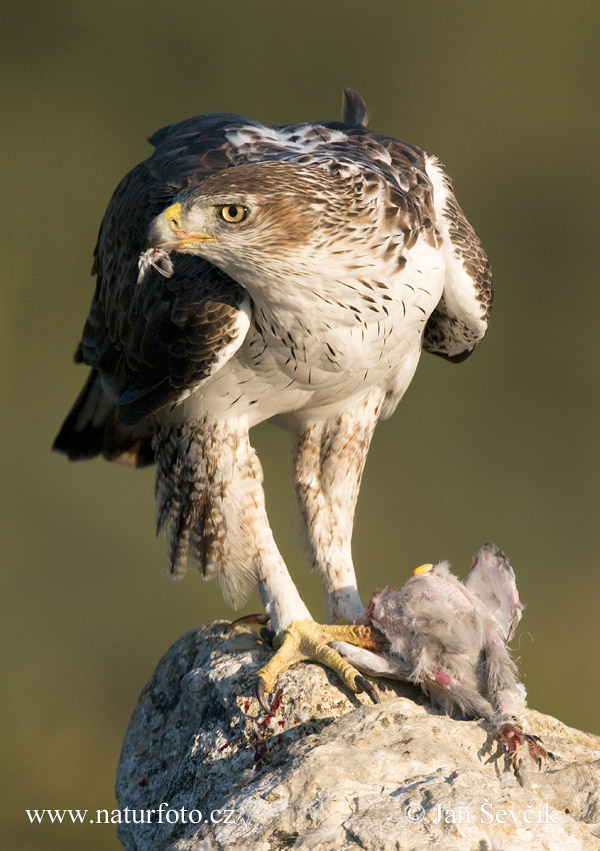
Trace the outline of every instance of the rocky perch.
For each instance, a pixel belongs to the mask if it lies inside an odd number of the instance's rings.
[[[119,838],[128,851],[177,851],[311,849],[346,851],[357,849],[425,849],[435,844],[446,851],[600,850],[600,738],[570,728],[551,717],[529,710],[524,725],[557,757],[539,770],[526,753],[521,768],[515,773],[486,722],[457,720],[434,713],[420,690],[407,684],[378,679],[379,706],[341,690],[333,674],[316,664],[300,664],[280,677],[275,715],[265,716],[254,696],[257,672],[273,652],[246,626],[226,636],[226,622],[185,633],[166,653],[141,696],[130,723],[118,768],[116,789],[120,810]]]

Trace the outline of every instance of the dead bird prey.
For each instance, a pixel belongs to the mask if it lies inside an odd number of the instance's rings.
[[[513,570],[505,554],[493,544],[484,544],[473,560],[471,570],[463,583],[451,573],[449,562],[421,565],[399,591],[386,589],[374,595],[365,614],[359,617],[361,633],[366,640],[365,629],[372,629],[372,639],[380,638],[380,649],[376,654],[341,642],[334,646],[363,673],[402,679],[418,684],[436,705],[450,714],[458,712],[467,717],[483,717],[494,727],[506,751],[514,762],[519,762],[521,746],[526,745],[530,755],[540,766],[543,757],[553,757],[542,746],[538,738],[524,732],[518,722],[526,708],[526,693],[506,646],[514,634],[524,608],[520,601]]]

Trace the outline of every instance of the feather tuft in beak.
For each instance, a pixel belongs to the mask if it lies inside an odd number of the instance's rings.
[[[153,268],[163,276],[167,278],[171,277],[173,273],[173,263],[170,257],[170,252],[163,249],[150,247],[140,253],[138,261],[138,272],[137,285],[141,284],[147,275],[149,268]]]

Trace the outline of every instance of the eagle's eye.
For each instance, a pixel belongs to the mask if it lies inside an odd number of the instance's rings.
[[[236,223],[240,222],[246,218],[248,212],[246,208],[237,204],[222,205],[218,210],[219,216],[225,221],[229,223]]]

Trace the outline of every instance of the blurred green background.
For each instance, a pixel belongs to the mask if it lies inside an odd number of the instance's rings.
[[[356,87],[368,102],[372,128],[422,146],[445,161],[463,207],[478,231],[494,265],[497,300],[489,335],[475,357],[458,367],[424,355],[415,381],[391,421],[379,425],[368,462],[357,516],[354,550],[361,590],[401,584],[415,565],[448,557],[463,577],[479,544],[491,539],[507,550],[527,609],[516,647],[532,707],[600,734],[600,618],[598,417],[600,412],[598,243],[599,141],[598,107],[600,6],[593,2],[409,3],[398,0],[281,3],[269,0],[228,3],[82,2],[39,2],[13,5],[0,33],[5,102],[3,117],[0,340],[3,395],[2,538],[3,769],[1,831],[5,847],[103,849],[120,848],[112,827],[29,827],[24,808],[111,808],[119,749],[138,696],[163,652],[185,629],[231,614],[215,586],[190,573],[181,584],[167,580],[162,542],[154,539],[153,472],[131,471],[100,461],[72,464],[50,452],[51,442],[86,376],[71,360],[94,289],[89,273],[97,228],[109,198],[121,175],[151,152],[144,139],[158,127],[203,112],[228,110],[273,123],[338,118],[342,86]],[[308,573],[291,480],[287,435],[265,424],[252,433],[265,467],[268,505],[281,548],[316,617],[324,613],[317,575]]]

